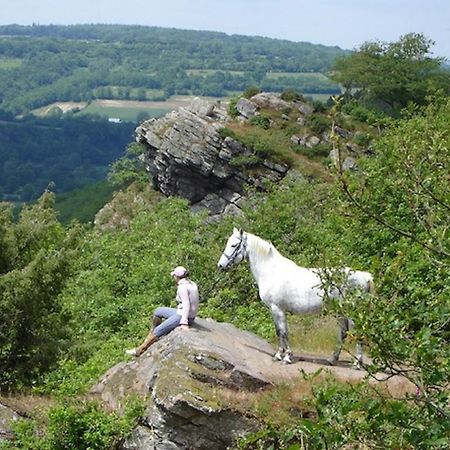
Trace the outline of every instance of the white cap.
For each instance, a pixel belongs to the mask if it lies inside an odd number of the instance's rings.
[[[182,266],[177,266],[171,273],[172,276],[176,276],[180,278],[185,277],[187,273],[188,272],[186,268]]]

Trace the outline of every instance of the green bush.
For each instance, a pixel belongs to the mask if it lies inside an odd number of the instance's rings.
[[[314,133],[319,134],[320,134],[331,129],[331,125],[332,123],[331,119],[325,116],[318,114],[313,114],[306,119],[306,124]]]
[[[35,382],[39,375],[49,369],[54,363],[60,352],[65,346],[68,333],[68,318],[58,297],[73,272],[82,231],[77,225],[66,231],[58,221],[54,209],[54,195],[46,191],[35,205],[26,206],[21,211],[17,222],[13,222],[11,206],[0,203],[0,309],[2,313],[0,324],[0,387],[6,385],[10,387]]]
[[[2,448],[13,450],[65,450],[69,449],[78,450],[93,450],[118,449],[124,438],[128,436],[135,426],[139,417],[143,414],[144,409],[143,402],[133,399],[126,402],[124,414],[120,416],[114,413],[108,413],[102,409],[96,401],[65,401],[50,410],[48,414],[48,423],[44,430],[38,430],[38,422],[28,419],[23,419],[12,427],[16,438],[11,442],[5,444]]]
[[[235,118],[239,116],[239,113],[236,107],[237,104],[239,100],[239,97],[234,97],[230,99],[228,105],[228,113],[230,117]]]
[[[266,130],[270,128],[270,119],[264,115],[260,114],[261,115],[255,115],[250,118],[250,122],[251,124],[259,127]]]
[[[236,134],[232,129],[225,127],[218,129],[218,134],[224,139],[227,137],[232,137],[230,138],[236,139]]]
[[[258,87],[254,86],[255,87],[251,87],[245,90],[243,94],[243,97],[249,99],[255,95],[259,94],[261,91],[262,90]]]
[[[368,147],[371,141],[372,141],[372,137],[370,134],[359,131],[357,131],[354,135],[352,141],[356,144],[362,147]]]
[[[306,101],[304,97],[295,90],[293,89],[288,89],[282,92],[280,97],[282,100],[290,102],[291,101]]]
[[[328,157],[332,148],[332,145],[328,143],[320,143],[316,145],[311,147],[302,146],[298,146],[298,145],[294,147],[295,152],[302,154],[310,158],[319,157]]]
[[[239,156],[233,157],[229,162],[229,166],[244,169],[248,169],[257,167],[261,165],[262,161],[258,156],[254,155],[241,155]]]

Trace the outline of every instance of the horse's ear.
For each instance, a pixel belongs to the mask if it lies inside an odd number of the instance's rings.
[[[240,232],[235,226],[233,229],[233,234],[239,234]]]

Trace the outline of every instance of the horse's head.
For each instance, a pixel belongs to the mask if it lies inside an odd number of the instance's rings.
[[[241,230],[234,228],[232,235],[228,239],[226,246],[219,260],[218,264],[218,268],[222,270],[227,270],[233,265],[237,264],[243,260],[246,256],[247,252],[247,236],[245,232]]]

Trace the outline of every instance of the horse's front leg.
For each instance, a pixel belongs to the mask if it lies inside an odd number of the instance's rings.
[[[284,363],[288,364],[292,363],[292,358],[291,360],[292,352],[288,342],[287,321],[285,312],[273,304],[271,308],[273,318],[275,325],[277,335],[279,339],[279,347],[277,352],[272,359],[281,361]]]

